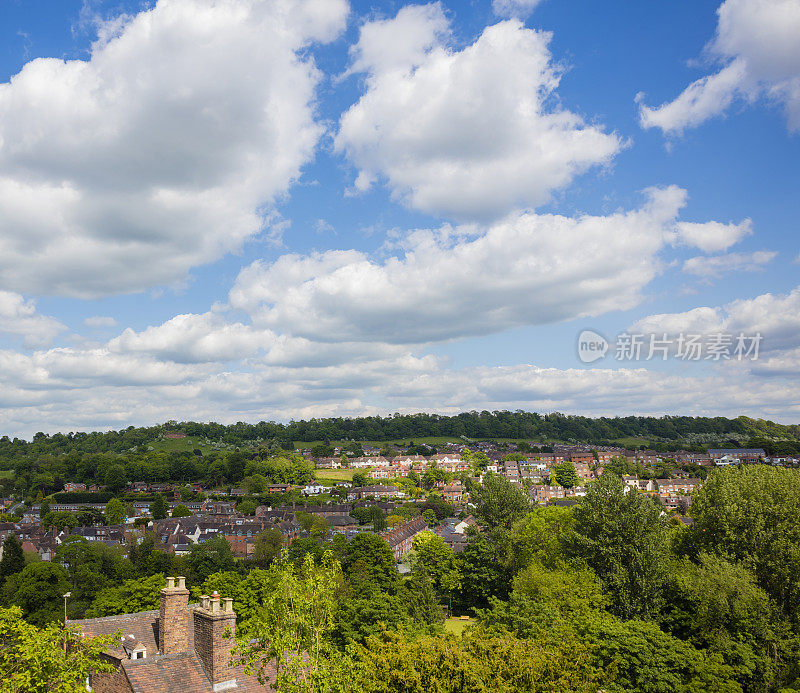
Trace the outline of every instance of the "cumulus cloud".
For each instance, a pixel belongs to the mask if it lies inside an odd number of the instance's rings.
[[[641,123],[644,128],[657,127],[667,134],[678,134],[687,128],[696,126],[715,116],[721,115],[736,101],[752,102],[761,98],[784,105],[789,131],[800,131],[800,4],[795,0],[725,0],[718,9],[718,23],[716,36],[708,47],[709,53],[724,65],[719,71],[693,82],[675,100],[654,108],[646,106],[639,94]]]
[[[394,198],[419,211],[463,219],[493,220],[516,208],[531,208],[546,202],[552,191],[565,187],[577,176],[593,166],[607,164],[623,145],[620,137],[557,105],[552,98],[559,84],[561,68],[553,62],[548,46],[551,34],[528,29],[518,20],[508,20],[486,28],[476,42],[458,51],[447,46],[449,25],[440,4],[404,7],[394,19],[371,21],[362,26],[359,42],[354,48],[351,72],[366,72],[366,92],[341,118],[334,145],[358,168],[355,189],[362,192],[379,180],[385,180]]]
[[[723,223],[712,221],[701,223],[687,222],[681,221],[676,224],[676,242],[698,248],[706,253],[725,251],[733,245],[739,242],[745,237],[752,234],[752,223],[751,219],[746,219],[738,224],[732,223]]]
[[[640,209],[601,216],[570,217],[517,212],[487,228],[467,226],[415,231],[401,241],[402,254],[378,262],[357,250],[337,250],[303,256],[289,253],[270,264],[259,260],[241,271],[229,295],[230,306],[248,312],[257,325],[318,341],[381,341],[398,344],[410,344],[492,333],[516,326],[543,324],[630,308],[640,302],[642,290],[659,271],[658,252],[675,234],[676,217],[686,198],[685,190],[673,187],[647,190],[647,201]]]
[[[0,332],[24,338],[25,347],[38,347],[50,344],[56,336],[67,328],[60,321],[52,317],[43,315],[37,313],[35,300],[26,299],[21,295],[13,292],[0,290]]]
[[[230,422],[241,420],[284,420],[324,416],[346,416],[421,411],[453,413],[469,409],[524,409],[544,411],[560,410],[591,415],[614,415],[622,411],[643,414],[749,415],[796,421],[800,411],[796,396],[796,380],[769,378],[748,379],[745,373],[696,377],[670,375],[639,368],[556,369],[527,364],[502,367],[445,368],[438,359],[406,353],[389,358],[322,366],[275,367],[262,365],[230,371],[156,361],[142,355],[115,355],[110,359],[98,349],[81,352],[56,349],[27,356],[0,352],[0,427],[11,434],[30,436],[34,431],[81,430],[146,424],[170,418]]]
[[[752,253],[731,253],[712,257],[700,256],[687,259],[683,265],[683,271],[708,280],[714,279],[733,272],[751,272],[760,271],[776,257],[777,253],[773,251],[757,251]]]
[[[629,331],[637,333],[665,333],[673,335],[681,332],[699,334],[721,333],[754,335],[759,333],[763,336],[762,351],[792,351],[800,348],[800,286],[787,294],[766,293],[751,299],[740,299],[718,307],[699,307],[686,312],[652,315],[640,320]]]
[[[191,267],[214,260],[264,229],[270,218],[269,205],[286,191],[311,156],[322,129],[313,117],[314,90],[320,78],[311,58],[300,51],[312,41],[329,41],[343,28],[347,11],[346,0],[320,2],[237,0],[159,0],[153,8],[102,26],[88,60],[35,59],[0,87],[0,271],[3,287],[20,291],[88,297],[134,291],[183,279]]]

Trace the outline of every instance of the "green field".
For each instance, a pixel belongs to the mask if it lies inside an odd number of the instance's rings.
[[[329,480],[332,481],[352,481],[354,470],[350,469],[316,469],[316,476],[318,480],[323,481]]]
[[[13,470],[0,470],[0,478],[12,478],[14,474]]]
[[[461,635],[465,629],[475,623],[475,619],[462,620],[458,618],[447,618],[444,625],[446,632],[456,635]]]

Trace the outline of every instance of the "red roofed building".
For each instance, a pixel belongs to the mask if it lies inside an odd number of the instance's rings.
[[[111,673],[97,673],[90,676],[87,689],[99,693],[195,693],[223,691],[250,693],[270,691],[275,671],[268,671],[270,679],[266,684],[260,684],[256,677],[246,674],[241,666],[231,665],[231,650],[235,643],[236,616],[230,598],[220,599],[220,595],[203,596],[199,605],[188,606],[189,592],[185,587],[184,578],[168,578],[166,587],[160,591],[160,610],[92,619],[69,621],[70,625],[77,625],[87,636],[110,635],[121,629],[122,635],[119,645],[106,651],[104,656],[118,667]]]

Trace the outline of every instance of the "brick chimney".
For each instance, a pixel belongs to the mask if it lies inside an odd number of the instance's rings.
[[[190,591],[185,588],[185,577],[166,577],[166,587],[160,590],[160,614],[158,630],[158,642],[160,653],[167,654],[188,651],[188,602]]]
[[[231,651],[235,643],[236,614],[233,610],[231,598],[220,599],[219,594],[215,592],[210,596],[202,595],[200,606],[194,609],[194,647],[215,692],[237,687],[235,668],[230,665]],[[230,631],[230,637],[225,637],[226,631]]]

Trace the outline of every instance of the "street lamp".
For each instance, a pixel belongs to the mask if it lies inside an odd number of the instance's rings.
[[[63,645],[64,649],[64,653],[66,656],[67,646],[67,628],[66,624],[67,618],[67,598],[71,597],[71,592],[67,592],[63,594],[64,604],[64,641]]]

